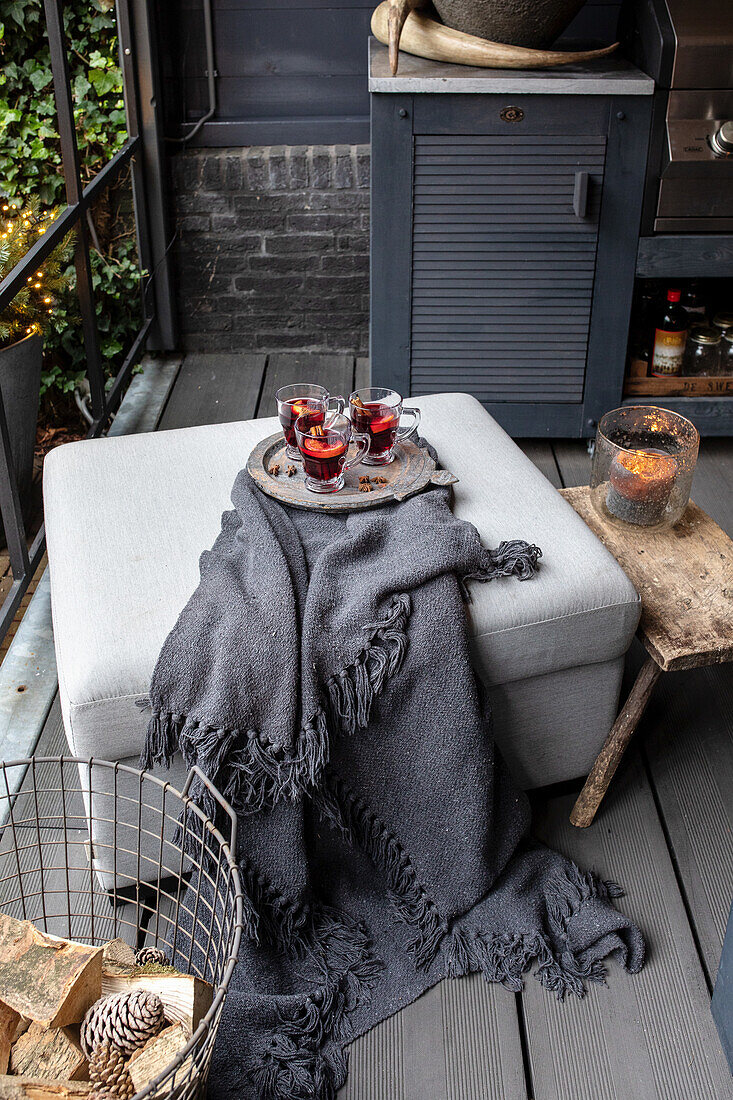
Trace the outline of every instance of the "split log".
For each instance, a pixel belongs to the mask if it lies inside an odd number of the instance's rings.
[[[10,1068],[12,1073],[30,1078],[48,1078],[74,1081],[86,1078],[88,1065],[87,1060],[81,1048],[79,1040],[71,1028],[56,1028],[48,1029],[34,1021],[23,1036],[14,1044],[10,1059]]]
[[[0,1074],[7,1074],[11,1050],[19,1024],[22,1018],[19,1013],[6,1004],[0,1002]]]
[[[16,1027],[12,1041],[14,1044],[28,1029],[32,1021],[26,1017],[20,1016]]]
[[[2,1075],[0,1079],[0,1100],[77,1100],[77,1098],[92,1098],[93,1087],[90,1082],[55,1081]]]
[[[135,968],[135,950],[121,938],[117,938],[106,943],[103,948],[103,970],[111,972],[126,973]]]
[[[390,29],[390,0],[383,0],[372,14],[371,31],[379,41],[390,46],[391,56],[395,59],[394,76],[398,49],[432,60],[481,67],[518,69],[547,68],[604,57],[615,51],[619,43],[600,49],[580,52],[540,50],[492,42],[448,27],[415,11],[404,12],[401,4],[396,4]],[[404,24],[398,29],[400,21]]]
[[[166,1070],[175,1057],[183,1050],[189,1038],[185,1027],[179,1022],[167,1028],[148,1041],[145,1046],[132,1055],[127,1068],[136,1092],[140,1091],[151,1081]],[[182,1080],[181,1074],[189,1070],[191,1058],[187,1058],[176,1077],[177,1084]]]
[[[192,1033],[208,1010],[213,1000],[213,989],[210,984],[196,977],[175,972],[119,974],[104,970],[102,977],[102,995],[107,995],[140,989],[156,993],[163,1002],[166,1017],[171,1023],[180,1022]]]
[[[99,998],[101,991],[102,949],[40,933],[30,921],[20,921],[0,912],[0,999],[20,1014],[48,1027],[58,1027],[79,1022],[89,1007]]]

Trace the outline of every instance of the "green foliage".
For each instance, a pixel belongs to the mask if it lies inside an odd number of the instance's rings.
[[[63,203],[65,198],[49,50],[41,0],[0,0],[0,192],[10,201],[36,201],[45,207]],[[64,18],[82,181],[87,183],[123,145],[127,137],[113,3],[108,0],[68,0]],[[93,281],[103,356],[111,375],[115,373],[140,323],[139,294],[140,273],[137,266],[133,216],[128,180],[123,180],[103,196],[93,210],[91,228]],[[60,298],[45,328],[44,387],[69,393],[84,373],[85,361],[74,291],[75,273],[71,263],[66,272],[68,289]]]
[[[69,288],[68,268],[71,249],[71,243],[58,247],[36,272],[28,277],[24,286],[0,317],[0,346],[11,344],[33,332],[46,329],[51,323],[54,309],[59,299]],[[3,202],[0,214],[0,280],[10,273],[57,215],[58,211],[42,212],[37,198],[33,198],[24,206],[17,202]]]

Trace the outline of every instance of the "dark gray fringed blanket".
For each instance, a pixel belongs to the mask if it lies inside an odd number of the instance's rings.
[[[515,788],[492,742],[490,717],[470,665],[464,602],[465,580],[531,579],[540,551],[520,541],[485,550],[474,527],[452,516],[447,490],[434,489],[399,504],[341,517],[287,509],[259,492],[242,471],[214,547],[200,558],[201,581],[162,649],[150,690],[152,713],[142,765],[168,761],[176,750],[201,767],[234,806],[239,820],[238,855],[245,883],[247,932],[225,1009],[210,1080],[209,1096],[247,1100],[328,1100],[346,1077],[345,1043],[407,1004],[441,978],[476,971],[517,991],[530,966],[541,983],[560,997],[604,978],[603,959],[612,954],[632,973],[643,964],[643,936],[608,900],[620,892],[528,838],[529,812],[526,797]],[[196,795],[213,815],[205,789]]]

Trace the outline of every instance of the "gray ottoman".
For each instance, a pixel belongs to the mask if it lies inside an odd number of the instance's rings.
[[[159,648],[198,581],[198,557],[216,538],[234,479],[256,441],[279,429],[275,418],[70,444],[53,451],[45,461],[44,494],[60,697],[70,749],[75,754],[136,763],[147,721],[135,701],[146,692]],[[488,547],[504,539],[523,538],[538,544],[544,553],[539,573],[531,582],[474,584],[468,612],[476,667],[490,691],[494,709],[496,738],[519,785],[531,788],[577,777],[588,771],[615,717],[624,655],[634,635],[640,611],[638,595],[620,567],[570,507],[475,399],[465,394],[421,396],[422,432],[438,451],[441,462],[461,479],[455,487],[455,513],[475,524]],[[170,775],[175,786],[183,780],[181,766]]]

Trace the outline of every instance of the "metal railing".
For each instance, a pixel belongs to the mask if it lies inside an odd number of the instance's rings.
[[[133,370],[145,348],[173,350],[177,339],[168,253],[172,242],[168,229],[162,150],[162,129],[157,110],[159,99],[153,6],[142,0],[117,0],[116,8],[128,136],[126,143],[86,186],[82,186],[63,18],[63,0],[44,0],[67,206],[0,285],[0,314],[4,311],[34,272],[72,230],[75,234],[76,289],[80,309],[92,419],[88,435],[95,438],[105,431],[123,396]],[[139,262],[143,275],[141,300],[143,321],[110,388],[106,388],[93,288],[87,214],[105,189],[116,182],[130,165]],[[43,525],[28,548],[3,399],[0,392],[0,506],[13,580],[0,609],[0,640],[4,637],[45,551],[45,530]]]

